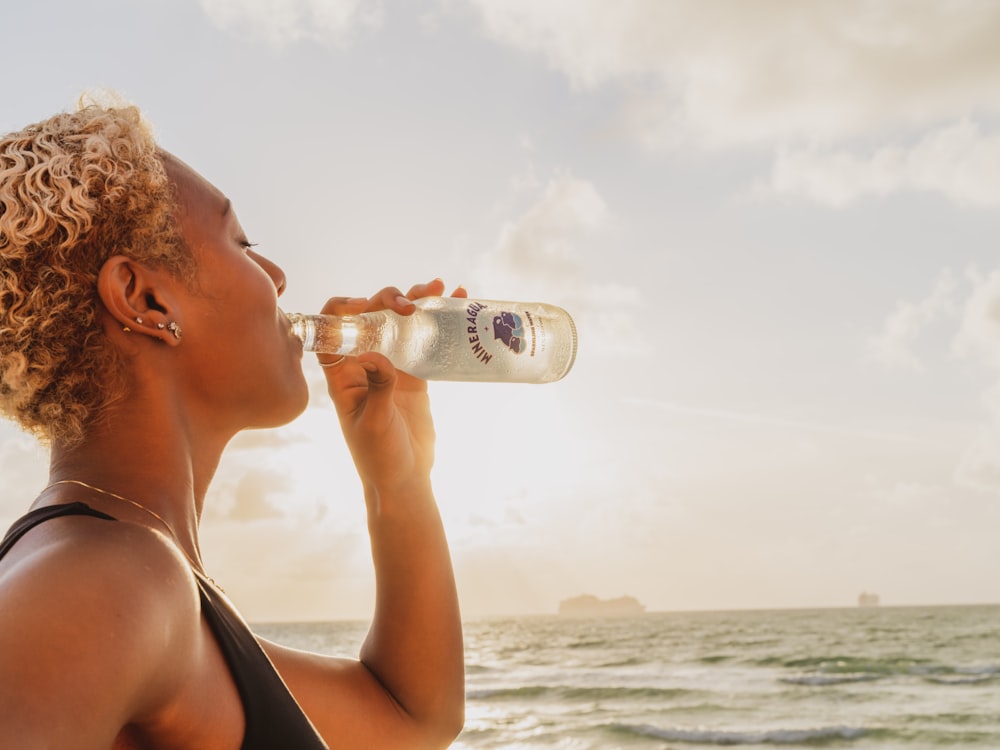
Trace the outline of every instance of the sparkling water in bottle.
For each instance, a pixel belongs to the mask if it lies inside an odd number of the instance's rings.
[[[431,380],[544,383],[562,379],[574,364],[577,347],[577,334],[573,320],[566,311],[556,306],[540,303],[507,302],[446,297],[425,297],[414,301],[416,308],[412,315],[403,316],[388,310],[341,316],[292,314],[288,315],[294,335],[302,340],[304,350],[320,353],[352,355],[373,351],[383,354],[399,369],[416,377]]]

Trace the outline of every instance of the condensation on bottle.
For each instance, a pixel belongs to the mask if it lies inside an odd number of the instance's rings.
[[[574,365],[577,349],[577,332],[572,318],[565,310],[550,304],[467,299],[447,297],[426,297],[413,301],[417,309],[409,316],[387,310],[340,316],[330,315],[289,314],[292,331],[303,343],[304,350],[319,353],[353,355],[373,350],[385,355],[395,367],[416,377],[429,380],[541,383],[554,382],[564,377]]]

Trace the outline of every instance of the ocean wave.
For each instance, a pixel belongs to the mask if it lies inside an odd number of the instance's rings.
[[[648,665],[649,661],[645,656],[637,656],[613,660],[595,665],[599,668],[605,669]]]
[[[732,655],[726,654],[719,654],[715,655],[709,655],[701,657],[697,660],[701,663],[710,665],[724,663],[733,659]]]
[[[781,666],[802,670],[798,675],[779,677],[779,681],[786,684],[813,686],[834,686],[842,684],[873,681],[887,677],[919,677],[929,682],[948,685],[978,684],[988,682],[1000,674],[1000,667],[994,665],[974,666],[959,666],[934,663],[927,660],[907,658],[867,659],[842,656],[799,659],[782,662]]]
[[[986,673],[984,674],[944,675],[933,675],[923,678],[928,682],[940,685],[976,685],[989,683],[993,681],[995,677],[995,673]]]
[[[732,731],[700,729],[664,728],[647,725],[614,724],[609,727],[614,732],[656,739],[671,742],[725,746],[750,745],[763,745],[820,744],[828,742],[837,742],[859,739],[869,731],[858,727],[841,726],[795,729],[783,729]]]
[[[863,674],[841,674],[835,675],[813,674],[791,677],[787,677],[779,678],[779,681],[786,684],[810,686],[831,686],[854,683],[867,682],[882,679],[883,675],[861,673]]]
[[[964,675],[975,676],[993,676],[1000,675],[1000,667],[992,665],[968,666],[956,666],[934,665],[929,667],[912,669],[910,673],[921,676],[946,676],[953,675],[960,676]]]
[[[936,669],[927,660],[910,658],[891,658],[876,659],[848,656],[835,655],[822,657],[813,657],[784,661],[781,665],[787,668],[806,670],[829,674],[859,674],[864,673],[882,675],[911,674],[923,669]]]
[[[604,639],[591,639],[589,640],[582,640],[566,644],[564,648],[573,649],[598,649],[607,648],[608,646],[615,645]]]
[[[553,700],[569,702],[586,702],[620,700],[658,700],[662,701],[673,700],[694,695],[697,691],[677,688],[625,687],[596,686],[591,687],[534,685],[506,688],[472,689],[467,692],[467,699],[481,701]]]
[[[494,667],[481,664],[467,663],[465,669],[467,675],[480,675],[497,673],[503,670]]]

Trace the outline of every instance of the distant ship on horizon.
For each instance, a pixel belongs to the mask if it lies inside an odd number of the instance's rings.
[[[631,596],[625,596],[609,599],[601,599],[591,594],[585,594],[560,601],[558,609],[559,614],[565,616],[633,616],[645,613],[646,609],[637,599]]]
[[[880,603],[879,594],[867,592],[862,592],[858,598],[858,606],[863,608],[872,607],[878,607]]]

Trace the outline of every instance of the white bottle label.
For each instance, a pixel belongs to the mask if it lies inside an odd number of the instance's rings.
[[[468,342],[472,355],[484,365],[489,365],[494,356],[498,355],[502,357],[508,353],[518,357],[522,355],[533,357],[536,344],[533,317],[525,311],[524,315],[508,310],[491,310],[487,305],[480,302],[471,302],[466,310]]]

